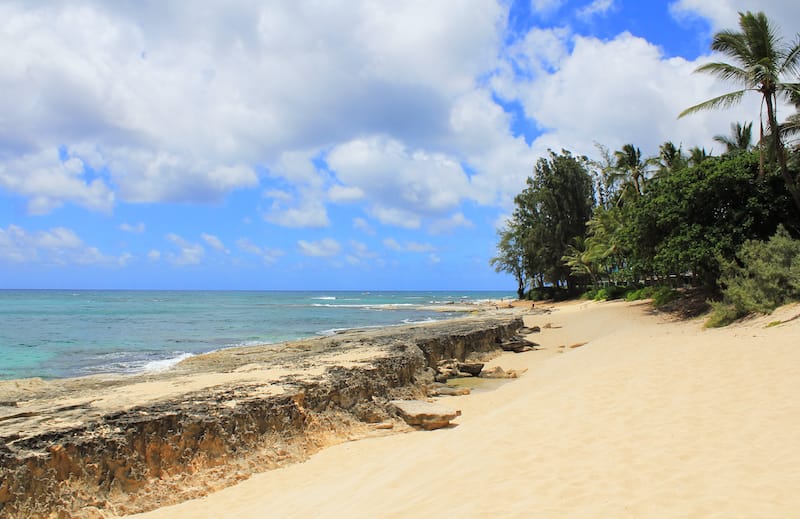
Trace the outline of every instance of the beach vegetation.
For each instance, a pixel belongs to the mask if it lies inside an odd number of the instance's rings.
[[[772,312],[775,308],[792,300],[800,299],[800,240],[793,239],[784,227],[780,226],[775,234],[767,241],[749,240],[743,244],[736,257],[736,261],[727,262],[725,270],[720,280],[723,296],[722,303],[733,307],[734,313],[741,316],[751,313],[767,314]]]
[[[588,158],[573,156],[569,151],[563,150],[560,154],[550,151],[548,157],[539,159],[535,164],[533,174],[527,181],[526,187],[515,199],[516,207],[512,216],[507,222],[505,230],[514,233],[514,240],[498,243],[498,258],[515,258],[512,263],[526,270],[525,280],[530,288],[544,288],[548,286],[570,290],[579,284],[583,274],[576,274],[573,269],[562,260],[572,247],[581,246],[577,240],[585,235],[586,224],[591,216],[594,204],[594,189],[588,166]],[[510,262],[503,260],[495,265],[504,265]]]
[[[598,158],[591,160],[563,151],[559,154],[551,151],[535,163],[531,177],[515,200],[515,211],[500,234],[497,257],[491,260],[496,269],[514,274],[518,284],[518,295],[536,299],[560,299],[579,296],[590,300],[651,298],[656,306],[668,305],[685,290],[687,294],[711,294],[715,323],[725,323],[751,312],[763,312],[800,294],[790,282],[797,269],[786,259],[800,233],[800,59],[800,43],[786,44],[763,13],[741,13],[738,31],[723,31],[715,35],[711,48],[729,60],[705,64],[696,70],[738,83],[740,89],[688,108],[680,116],[735,105],[747,92],[755,92],[762,98],[763,116],[754,142],[753,122],[732,122],[730,134],[712,137],[725,147],[717,154],[702,147],[663,142],[655,156],[648,157],[632,142],[615,151],[596,143]],[[798,110],[779,124],[776,108],[781,101],[789,101]]]
[[[800,209],[800,187],[798,173],[790,171],[777,117],[778,101],[791,101],[798,89],[797,76],[800,69],[800,39],[788,44],[778,34],[774,25],[763,12],[753,13],[748,11],[739,14],[739,30],[724,30],[714,34],[711,49],[727,57],[730,61],[712,62],[699,66],[696,71],[710,74],[720,79],[738,84],[738,89],[705,101],[684,110],[679,117],[702,111],[731,107],[739,103],[747,92],[757,92],[762,100],[762,110],[766,112],[767,130],[761,124],[760,160],[759,175],[763,178],[767,169],[765,165],[777,165],[786,187],[798,209]]]

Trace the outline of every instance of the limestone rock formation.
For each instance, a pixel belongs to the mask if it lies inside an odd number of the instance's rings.
[[[222,488],[257,472],[302,459],[326,445],[347,439],[351,430],[375,430],[389,425],[384,419],[397,410],[388,401],[423,397],[441,359],[454,359],[464,364],[468,356],[495,351],[523,326],[519,316],[475,317],[376,330],[361,330],[291,343],[234,348],[189,358],[170,371],[133,376],[99,376],[65,380],[0,382],[0,513],[0,517],[81,517],[129,514],[203,495],[207,488]],[[421,422],[421,427],[437,427],[452,412]]]
[[[402,419],[410,425],[428,430],[434,430],[449,426],[451,421],[462,414],[460,410],[454,410],[444,406],[419,400],[392,400],[390,402],[397,410]]]

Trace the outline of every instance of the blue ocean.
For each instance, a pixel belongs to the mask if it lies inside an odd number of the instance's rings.
[[[384,326],[451,318],[463,314],[437,311],[434,306],[514,297],[512,292],[349,292],[139,291],[0,290],[0,379],[73,377],[105,373],[131,373],[162,370],[189,356],[234,346],[275,343],[337,332],[345,329]]]

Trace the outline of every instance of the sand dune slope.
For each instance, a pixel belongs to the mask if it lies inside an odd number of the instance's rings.
[[[700,321],[672,322],[647,314],[645,306],[617,302],[571,304],[558,307],[549,315],[529,316],[528,325],[552,324],[535,337],[544,350],[500,357],[493,362],[507,368],[529,368],[523,377],[492,391],[441,400],[463,411],[454,428],[351,442],[327,449],[307,462],[263,474],[205,498],[152,512],[149,517],[600,517],[797,517],[800,501],[800,319],[767,328],[769,322],[789,319],[800,312],[800,307],[789,307],[772,316],[720,330],[703,330]],[[589,344],[574,348],[568,346],[585,341]]]

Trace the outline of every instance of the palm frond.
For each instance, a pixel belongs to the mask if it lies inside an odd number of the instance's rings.
[[[678,117],[679,118],[702,111],[711,110],[719,108],[729,108],[738,104],[741,100],[747,89],[737,91],[728,93],[708,100],[686,109],[679,114]]]
[[[734,80],[741,83],[752,84],[748,70],[737,66],[722,62],[713,62],[702,65],[694,70],[695,73],[701,72],[708,73],[726,81]]]
[[[711,45],[712,50],[725,54],[732,57],[746,64],[749,60],[750,50],[742,33],[736,32],[729,30],[723,30],[715,34]]]

